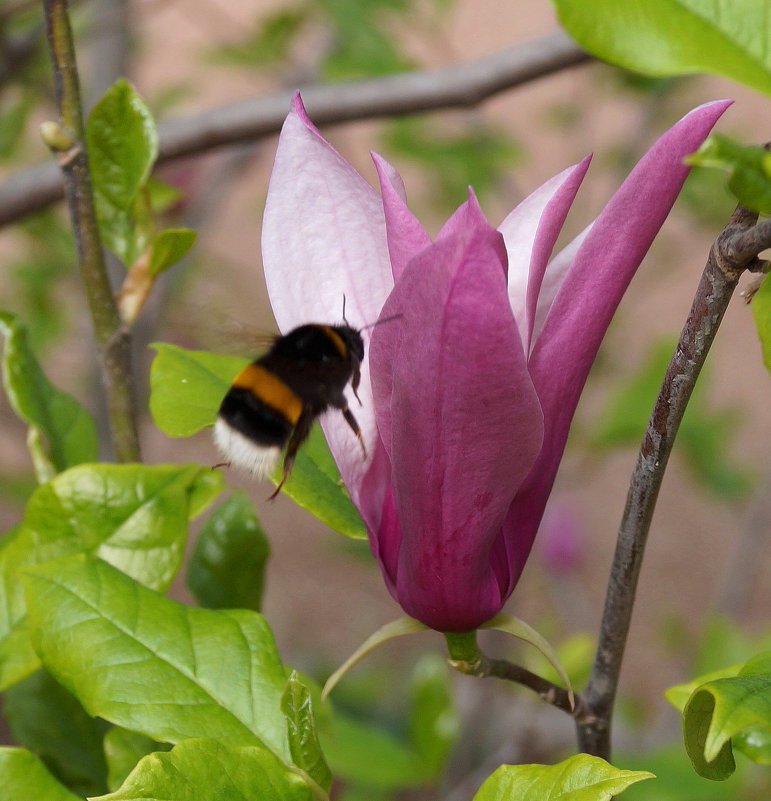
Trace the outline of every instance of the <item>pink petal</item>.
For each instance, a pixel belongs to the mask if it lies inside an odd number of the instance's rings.
[[[385,159],[373,152],[371,156],[374,162],[380,182],[382,200],[385,216],[388,246],[394,281],[398,279],[409,260],[421,250],[431,244],[431,239],[421,224],[407,206],[404,185],[399,174]]]
[[[545,422],[544,447],[530,475],[524,483],[507,519],[513,577],[520,572],[531,546],[563,452],[570,423],[581,391],[602,339],[621,297],[674,202],[689,170],[682,162],[684,156],[696,149],[731,101],[715,101],[693,110],[658,139],[637,165],[586,234],[550,308],[543,328],[534,346],[529,367],[543,408]]]
[[[346,303],[346,316],[354,327],[375,322],[393,284],[389,259],[382,204],[377,193],[359,174],[318,132],[306,115],[298,93],[281,132],[266,202],[262,236],[263,260],[268,291],[279,328],[285,332],[301,324],[311,322],[336,323],[342,319],[343,297]],[[366,468],[358,442],[340,414],[334,410],[322,421],[329,444],[346,481],[357,482]],[[359,392],[363,407],[350,395],[349,402],[361,428],[368,449],[374,449],[377,437],[366,358]]]
[[[445,236],[409,262],[383,310],[383,314],[401,313],[401,319],[374,331],[371,354],[379,429],[392,463],[395,515],[386,508],[378,536],[379,558],[401,605],[411,615],[441,630],[461,630],[477,624],[499,611],[503,583],[490,561],[508,505],[540,450],[542,437],[540,408],[529,377],[519,335],[509,308],[502,261],[503,245],[500,235],[478,220],[473,226]],[[477,217],[472,207],[462,212]]]
[[[545,271],[555,243],[592,157],[588,156],[578,164],[563,171],[548,181],[517,205],[497,228],[503,235],[508,255],[508,281],[510,302],[519,328],[525,351],[529,353],[536,316],[536,311]]]

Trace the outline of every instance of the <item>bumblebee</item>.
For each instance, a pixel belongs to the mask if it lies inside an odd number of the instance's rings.
[[[356,398],[360,379],[360,366],[364,356],[364,345],[360,331],[346,324],[336,325],[306,324],[275,338],[269,350],[237,374],[221,403],[214,428],[214,441],[227,462],[262,477],[272,470],[282,449],[286,446],[282,476],[270,499],[275,498],[289,475],[298,449],[310,432],[314,420],[330,407],[339,409],[360,443],[365,460],[368,456],[359,426],[348,405],[343,391],[349,382]]]

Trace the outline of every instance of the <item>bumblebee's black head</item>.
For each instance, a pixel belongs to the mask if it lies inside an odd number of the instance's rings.
[[[335,326],[332,328],[344,342],[353,360],[359,364],[363,361],[364,355],[364,343],[360,331],[346,324]]]

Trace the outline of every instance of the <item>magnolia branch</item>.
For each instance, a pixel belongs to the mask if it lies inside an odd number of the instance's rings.
[[[630,484],[626,506],[620,526],[605,602],[598,646],[588,686],[582,695],[590,714],[583,720],[577,719],[578,742],[582,751],[608,759],[610,755],[610,736],[612,713],[644,550],[657,497],[676,434],[695,384],[732,295],[744,270],[762,269],[757,254],[771,246],[771,223],[768,219],[757,224],[757,214],[739,206],[712,247],[689,314],[668,367],[650,418]]]
[[[474,106],[497,93],[590,60],[563,32],[557,32],[464,64],[347,83],[308,86],[302,89],[304,102],[315,123],[321,125],[404,114]],[[289,108],[291,92],[282,92],[268,96],[248,99],[189,116],[171,119],[159,124],[159,163],[229,145],[257,140],[279,131]],[[53,164],[30,167],[10,177],[0,188],[0,225],[9,223],[59,200],[63,196],[60,177]]]
[[[132,378],[129,337],[120,320],[107,274],[98,228],[85,147],[79,81],[66,0],[44,0],[46,31],[53,68],[55,95],[60,118],[58,122],[47,122],[41,129],[46,142],[56,156],[62,173],[64,189],[73,227],[81,276],[83,281],[94,331],[99,348],[101,370],[106,393],[108,413],[116,457],[120,461],[136,461],[139,457],[139,444],[132,400]]]

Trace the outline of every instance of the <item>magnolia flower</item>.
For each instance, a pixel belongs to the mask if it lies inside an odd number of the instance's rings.
[[[338,412],[327,414],[321,422],[342,477],[366,525],[371,546],[389,590],[408,615],[441,632],[468,632],[498,614],[519,579],[544,511],[582,387],[617,304],[670,209],[688,171],[681,159],[698,147],[729,102],[711,102],[692,111],[665,134],[647,152],[595,221],[562,251],[552,257],[553,247],[589,163],[588,158],[556,175],[519,204],[496,229],[487,222],[472,192],[433,239],[408,209],[401,177],[383,158],[373,155],[381,192],[376,192],[312,125],[297,94],[280,136],[265,209],[262,244],[268,293],[282,333],[302,323],[339,321],[344,297],[347,319],[359,327],[396,314],[398,318],[364,331],[367,350],[358,391],[362,406],[350,397],[370,457],[364,462],[359,444]]]

